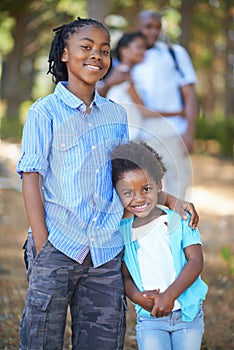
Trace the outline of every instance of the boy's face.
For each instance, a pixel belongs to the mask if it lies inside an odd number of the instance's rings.
[[[158,202],[158,194],[161,189],[161,181],[158,185],[146,170],[139,169],[129,171],[125,172],[121,175],[121,179],[117,183],[116,190],[125,209],[125,213],[129,216],[131,214],[140,218],[146,218],[155,208]]]
[[[60,60],[66,63],[68,72],[68,80],[75,82],[79,81],[88,84],[94,84],[105,75],[110,65],[110,46],[108,34],[101,28],[91,25],[89,25],[81,28],[68,39],[67,44]]]

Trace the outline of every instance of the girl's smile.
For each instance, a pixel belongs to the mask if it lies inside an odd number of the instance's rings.
[[[108,34],[103,29],[90,25],[79,29],[76,33],[72,34],[68,40],[62,55],[61,60],[66,63],[68,74],[68,87],[74,94],[76,90],[82,90],[86,87],[91,87],[94,89],[96,82],[102,78],[106,73],[110,65],[110,46]]]

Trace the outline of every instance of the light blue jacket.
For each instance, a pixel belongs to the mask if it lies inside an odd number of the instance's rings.
[[[167,209],[162,209],[168,214],[168,223],[170,242],[171,249],[174,261],[174,265],[177,277],[179,275],[182,269],[187,262],[183,249],[190,245],[197,244],[201,244],[200,235],[198,229],[192,230],[189,225],[189,220],[183,220],[178,214],[171,210]],[[137,241],[132,241],[132,224],[134,217],[129,219],[123,219],[121,223],[120,230],[122,236],[125,244],[125,249],[124,260],[129,271],[137,287],[141,291],[145,290],[143,288],[138,262],[137,253],[138,246]],[[181,304],[182,318],[183,321],[192,321],[198,313],[200,306],[206,295],[208,290],[207,286],[199,276],[196,281],[185,291],[177,298]],[[151,317],[149,312],[145,310],[139,305],[135,305],[136,311],[139,315]]]

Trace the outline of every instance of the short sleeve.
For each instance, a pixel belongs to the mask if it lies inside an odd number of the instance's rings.
[[[185,49],[185,48],[179,45],[173,45],[173,49],[175,54],[178,65],[184,76],[180,76],[179,86],[180,85],[181,86],[189,84],[195,84],[197,80],[195,71],[190,57],[188,53]]]
[[[197,228],[193,229],[189,226],[190,217],[186,220],[182,220],[182,230],[183,234],[182,239],[182,247],[183,249],[190,245],[197,244],[202,244],[201,242],[200,233],[198,229]]]

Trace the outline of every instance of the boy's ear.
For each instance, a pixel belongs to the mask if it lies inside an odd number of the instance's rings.
[[[67,62],[68,60],[68,54],[66,48],[63,50],[63,52],[61,56],[61,61],[63,62]]]

